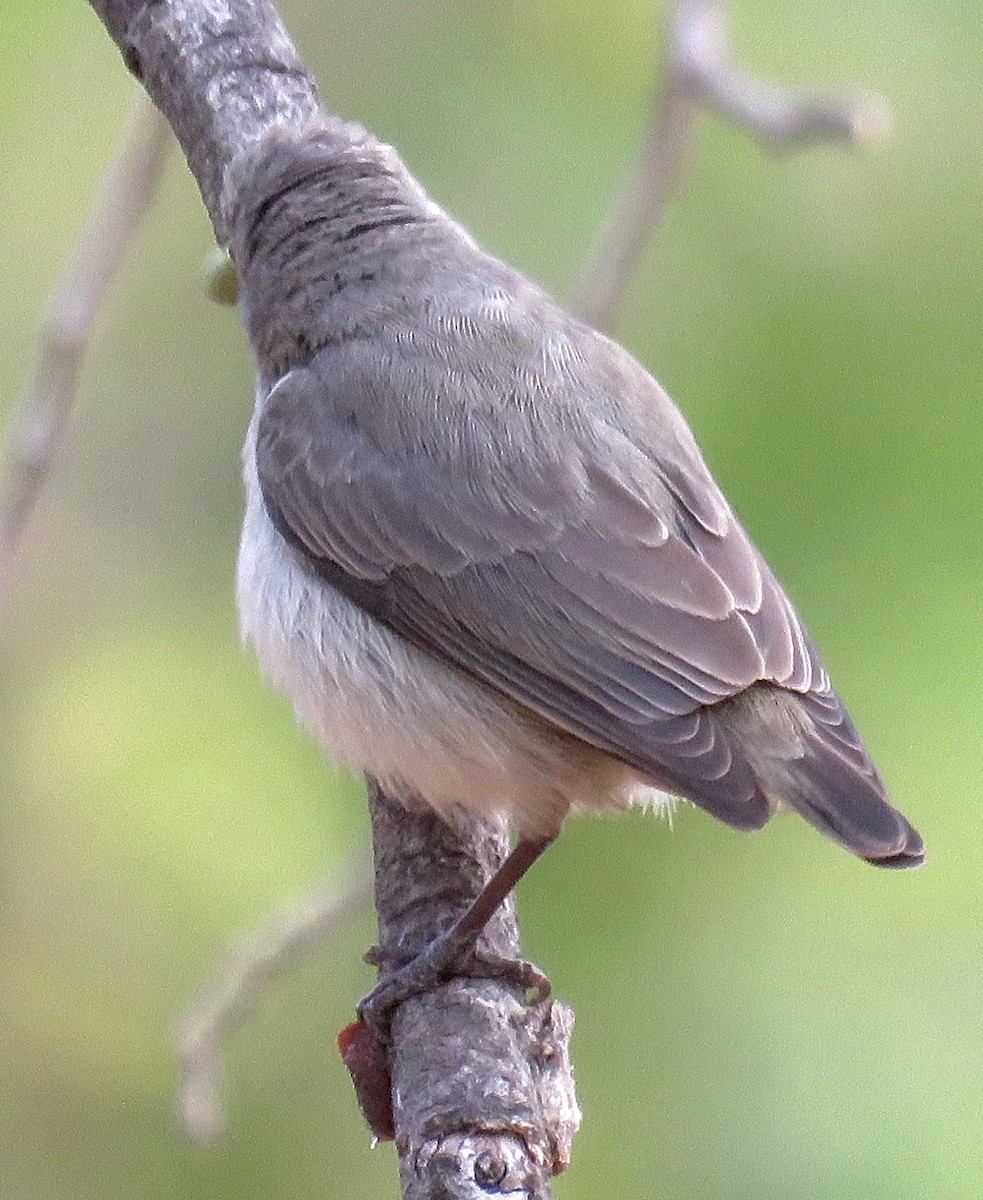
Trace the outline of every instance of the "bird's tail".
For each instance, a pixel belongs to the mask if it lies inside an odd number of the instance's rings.
[[[793,809],[828,837],[874,865],[890,868],[918,867],[926,857],[922,839],[906,818],[891,805],[886,789],[842,701],[833,691],[800,693],[762,682],[720,703],[703,707],[687,718],[686,742],[677,737],[670,757],[662,745],[658,770],[651,775],[664,788],[689,798],[719,819],[736,828],[752,830],[763,826],[775,810]]]
[[[791,807],[823,833],[873,865],[890,868],[918,867],[925,859],[924,841],[906,818],[891,805],[886,789],[843,703],[835,693],[803,695],[769,688],[766,702],[778,707],[785,730],[791,722],[793,737],[778,737],[776,724],[771,724],[771,736],[744,738],[751,765],[765,794],[777,807]]]

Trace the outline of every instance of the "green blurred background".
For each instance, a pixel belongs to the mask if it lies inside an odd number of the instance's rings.
[[[526,947],[576,1010],[575,1062],[585,1122],[558,1197],[768,1200],[978,1198],[983,1194],[983,845],[979,836],[981,565],[983,186],[983,6],[746,0],[736,5],[736,39],[750,65],[792,83],[862,84],[890,99],[898,127],[892,144],[870,156],[827,150],[770,158],[732,129],[708,120],[688,183],[634,282],[621,334],[678,398],[726,491],[800,606],[901,805],[927,837],[930,865],[905,875],[870,871],[789,817],[747,838],[686,807],[669,826],[643,814],[575,820],[520,892]],[[332,1040],[371,978],[359,955],[374,935],[369,911],[270,992],[230,1053],[228,1138],[212,1153],[187,1147],[173,1120],[174,1020],[231,940],[320,877],[340,876],[368,833],[359,784],[327,769],[237,643],[231,583],[240,507],[239,447],[251,406],[251,369],[235,314],[204,300],[201,265],[211,234],[189,174],[175,153],[161,197],[98,326],[68,453],[44,501],[0,663],[0,1195],[5,1200],[246,1200],[397,1196],[392,1147],[372,1151]],[[284,14],[329,103],[395,143],[427,187],[482,240],[563,297],[570,290],[639,138],[653,77],[658,13],[652,0],[284,0]],[[134,85],[84,0],[5,0],[0,39],[0,416],[11,411],[33,357],[37,323],[121,130]]]

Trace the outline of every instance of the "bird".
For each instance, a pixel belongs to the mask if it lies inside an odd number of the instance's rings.
[[[227,167],[225,195],[242,308],[257,366],[257,398],[244,447],[245,512],[236,578],[241,630],[267,675],[329,754],[374,778],[394,797],[418,797],[441,815],[460,809],[511,821],[518,841],[502,869],[444,940],[445,967],[577,809],[616,809],[682,797],[733,828],[757,831],[778,810],[793,810],[833,841],[877,867],[914,867],[925,859],[922,838],[896,807],[793,604],[715,483],[686,420],[653,375],[618,343],[571,315],[517,269],[486,253],[416,182],[393,149],[341,118],[323,117],[302,132],[276,125]]]

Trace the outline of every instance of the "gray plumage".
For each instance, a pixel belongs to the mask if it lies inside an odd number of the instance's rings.
[[[658,789],[687,797],[733,827],[758,829],[776,808],[792,807],[826,834],[879,866],[912,866],[923,859],[922,840],[895,808],[787,597],[718,490],[680,413],[656,381],[622,347],[568,315],[517,271],[483,253],[414,183],[392,151],[340,122],[315,131],[300,145],[275,133],[232,168],[233,250],[260,375],[257,406],[244,453],[248,504],[238,573],[241,621],[265,668],[332,753],[443,810],[455,804],[510,815],[524,835],[552,835],[575,805],[616,806]]]

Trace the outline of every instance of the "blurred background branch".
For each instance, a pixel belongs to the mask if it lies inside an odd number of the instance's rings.
[[[363,853],[347,867],[345,880],[315,887],[300,903],[295,903],[240,941],[211,981],[201,991],[182,1019],[178,1040],[179,1064],[179,1113],[184,1129],[195,1142],[212,1144],[224,1129],[225,1118],[221,1095],[224,1050],[228,1038],[246,1021],[263,989],[298,960],[341,929],[352,916],[370,903],[374,891],[371,858]]]
[[[161,176],[165,149],[170,137],[169,125],[141,92],[134,98],[129,124],[115,158],[107,170],[100,191],[42,321],[34,373],[14,415],[6,441],[7,465],[0,496],[0,632],[4,623],[33,514],[41,498],[44,486],[64,446],[81,370],[94,325],[107,292],[154,197]]]
[[[586,265],[573,292],[571,308],[589,324],[608,332],[614,328],[629,282],[649,240],[665,219],[667,204],[691,151],[696,119],[701,110],[727,118],[771,147],[794,148],[818,142],[838,142],[855,147],[884,140],[890,131],[890,119],[885,102],[869,97],[821,96],[804,93],[757,79],[739,66],[730,42],[727,21],[730,5],[721,0],[673,0],[666,7],[662,78],[654,96],[651,114],[631,176],[608,214],[597,248]]]

